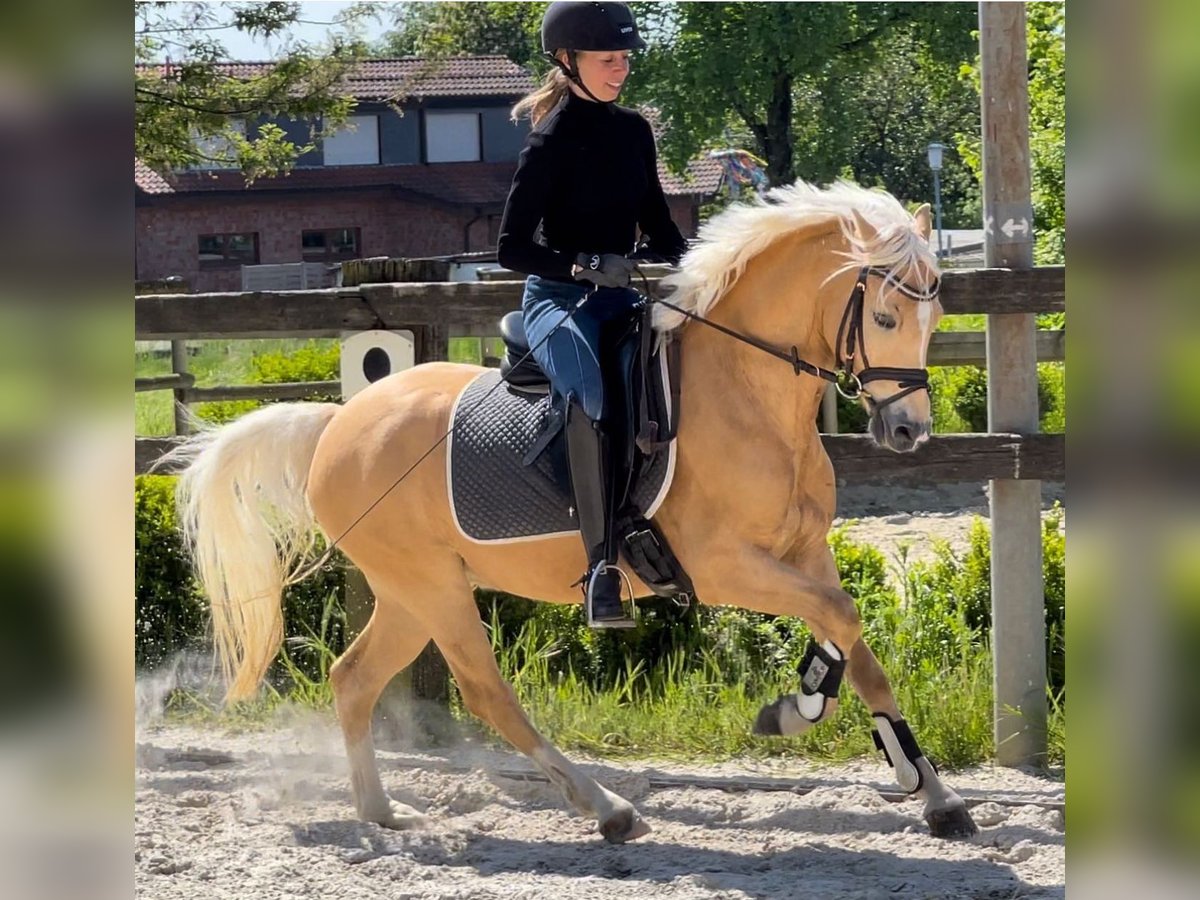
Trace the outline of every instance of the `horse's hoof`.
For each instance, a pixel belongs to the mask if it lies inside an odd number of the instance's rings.
[[[761,708],[752,727],[752,733],[757,736],[782,736],[782,731],[780,725],[780,707],[783,701],[782,697]]]
[[[360,814],[360,819],[365,822],[373,823],[392,830],[409,830],[424,827],[428,821],[427,817],[413,808],[401,803],[392,802],[388,806]]]
[[[965,805],[958,805],[942,809],[927,811],[925,817],[932,836],[940,838],[953,839],[963,839],[972,837],[978,833],[978,829]]]
[[[619,844],[631,841],[650,833],[653,829],[649,826],[632,807],[626,810],[619,811],[600,824],[600,831],[605,840],[610,843]]]
[[[760,710],[752,729],[753,734],[759,736],[778,736],[795,737],[801,735],[820,722],[828,718],[836,708],[837,700],[830,698],[824,699],[820,716],[815,720],[810,720],[800,713],[795,694],[780,697]]]

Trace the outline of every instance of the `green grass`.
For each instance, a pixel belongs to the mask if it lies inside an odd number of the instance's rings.
[[[742,667],[709,651],[693,654],[678,649],[659,661],[653,672],[640,662],[627,662],[626,670],[601,689],[571,670],[554,672],[552,662],[562,650],[562,636],[546,630],[536,618],[527,621],[515,641],[498,642],[499,627],[492,619],[493,644],[500,666],[534,723],[561,747],[614,757],[658,756],[715,759],[742,757],[796,757],[841,760],[873,754],[870,713],[850,688],[843,690],[837,715],[799,738],[757,738],[749,730],[761,706],[797,689],[793,665],[764,671],[746,659]],[[938,764],[953,768],[981,762],[992,755],[991,655],[976,643],[965,625],[957,634],[957,655],[948,665],[942,652],[908,670],[894,662],[911,657],[903,648],[926,623],[910,622],[888,639],[871,641],[893,685],[898,703],[926,751]]]
[[[287,354],[308,346],[327,347],[337,343],[333,340],[270,339],[266,340],[237,340],[187,341],[189,350],[187,360],[188,371],[196,377],[196,387],[252,383],[253,357],[263,354]],[[164,436],[174,433],[173,395],[169,390],[135,393],[135,434],[142,436]],[[171,374],[170,356],[140,352],[135,354],[135,378]]]
[[[535,725],[561,748],[616,758],[655,756],[713,760],[741,757],[788,757],[836,761],[873,754],[870,712],[847,685],[836,715],[799,738],[756,738],[749,730],[760,708],[782,694],[796,691],[796,664],[809,634],[799,619],[764,616],[730,608],[700,608],[692,632],[655,624],[651,616],[626,636],[588,631],[577,608],[515,601],[524,619],[514,624],[511,602],[501,598],[492,602],[484,616],[500,668]],[[864,622],[864,637],[882,663],[902,711],[931,760],[950,769],[984,762],[994,756],[992,659],[986,636],[990,612],[987,526],[978,521],[966,550],[958,554],[940,543],[932,563],[911,563],[901,554],[892,579],[878,550],[850,542],[840,530],[830,536],[845,586],[856,597]],[[336,654],[330,642],[343,620],[335,593],[325,598],[318,621],[288,640],[263,696],[227,711],[202,694],[177,692],[168,711],[172,717],[245,729],[265,725],[283,708],[332,709],[327,674]],[[1065,699],[1049,696],[1049,763],[1065,761]],[[1057,528],[1046,528],[1048,591],[1062,565]],[[452,712],[487,741],[502,742],[466,713],[460,697],[452,691]],[[652,649],[671,639],[677,643],[657,655]]]
[[[222,386],[257,383],[254,358],[269,355],[288,355],[304,349],[327,350],[338,343],[334,340],[271,339],[267,340],[237,340],[189,341],[188,371],[196,377],[196,387]],[[166,436],[174,433],[173,395],[169,390],[135,393],[135,434],[142,436]],[[451,338],[448,355],[451,362],[481,364],[484,355],[503,356],[503,342],[496,338],[468,338]],[[170,355],[135,352],[135,377],[147,377],[171,374]],[[254,409],[255,402],[236,402],[200,405],[209,409],[192,410],[219,422]]]
[[[302,621],[299,634],[287,638],[262,690],[255,699],[225,706],[211,684],[203,688],[191,685],[180,687],[170,693],[164,712],[168,719],[198,725],[215,725],[236,730],[254,730],[270,727],[284,710],[297,708],[333,712],[333,694],[328,674],[339,653],[333,647],[335,633],[344,626],[345,615],[338,593],[330,592],[321,604],[320,618],[315,627]]]

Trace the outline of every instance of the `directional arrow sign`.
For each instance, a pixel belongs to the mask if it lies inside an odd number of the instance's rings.
[[[1028,235],[1029,229],[1029,224],[1027,219],[1023,218],[1018,222],[1014,222],[1013,218],[1008,218],[1000,228],[1010,240],[1018,231],[1024,236]]]
[[[1029,204],[1009,203],[998,203],[986,209],[983,223],[986,239],[1003,244],[1019,244],[1033,241],[1032,228],[1033,214]]]

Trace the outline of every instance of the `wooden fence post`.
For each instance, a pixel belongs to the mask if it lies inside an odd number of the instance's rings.
[[[996,755],[1000,765],[1013,766],[1045,763],[1047,718],[1044,598],[1040,512],[1042,483],[1035,480],[991,480],[991,555]],[[1022,3],[981,2],[979,9],[981,55],[985,253],[987,267],[1033,268],[1026,15]],[[1034,435],[1039,429],[1034,314],[989,314],[986,335],[988,366],[988,431]]]
[[[376,735],[383,745],[394,742],[404,745],[424,746],[443,742],[448,732],[449,668],[435,645],[431,641],[413,663],[384,689],[376,710]],[[448,281],[450,264],[445,260],[379,257],[345,262],[342,266],[342,288],[368,284]],[[414,336],[414,360],[415,364],[448,359],[447,328],[440,326],[416,325],[390,320],[382,324],[388,329],[410,329]],[[364,575],[356,568],[346,572],[345,604],[348,630],[351,635],[361,631],[373,610],[374,598]]]
[[[190,434],[190,429],[185,401],[187,395],[186,388],[178,388],[172,391],[173,405],[174,433],[179,436]],[[170,341],[171,351],[172,372],[177,375],[186,375],[188,371],[186,344],[185,340],[174,340]]]
[[[431,641],[405,673],[412,699],[416,701],[410,723],[425,741],[436,740],[443,730],[440,718],[432,709],[445,709],[449,699],[449,668],[435,644]],[[448,360],[449,328],[442,326],[421,325],[411,328],[415,339],[414,356],[416,364]],[[395,273],[397,281],[421,282],[449,280],[450,264],[442,260],[404,260]]]

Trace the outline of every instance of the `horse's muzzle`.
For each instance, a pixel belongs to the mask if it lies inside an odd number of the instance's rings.
[[[927,418],[919,421],[914,420],[901,411],[885,407],[871,416],[869,424],[870,433],[876,444],[899,453],[910,452],[929,439],[931,428],[931,420]]]

